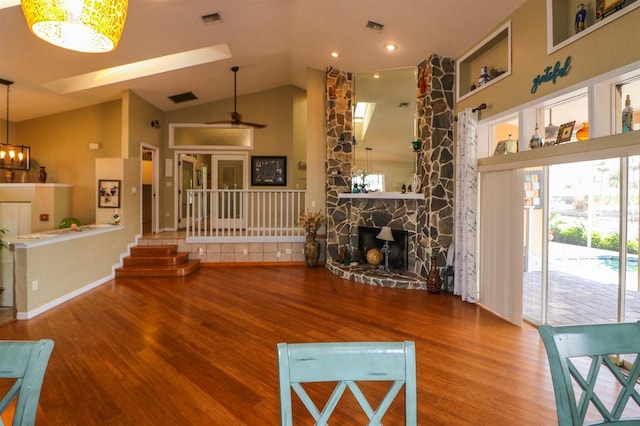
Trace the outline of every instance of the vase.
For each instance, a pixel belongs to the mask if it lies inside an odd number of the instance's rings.
[[[589,131],[588,122],[584,122],[582,128],[576,132],[576,136],[579,141],[589,140]]]
[[[45,169],[45,166],[41,166],[39,171],[38,174],[38,182],[43,183],[45,183],[47,178],[47,173]]]
[[[15,172],[11,169],[9,169],[5,171],[5,179],[7,183],[13,183],[15,175]]]
[[[310,233],[306,235],[306,240],[304,248],[305,261],[308,267],[317,267],[320,253],[320,243],[315,239],[316,233]]]
[[[431,262],[430,269],[428,274],[426,283],[427,289],[430,293],[439,293],[441,289],[442,285],[442,281],[439,273],[436,267],[437,257],[431,257]]]

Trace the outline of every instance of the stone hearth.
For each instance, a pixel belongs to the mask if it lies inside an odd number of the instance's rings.
[[[407,289],[426,290],[426,280],[418,275],[414,273],[403,272],[402,274],[398,273],[382,274],[374,267],[370,265],[343,265],[333,261],[328,261],[325,266],[335,274],[345,279],[356,282],[374,286]]]

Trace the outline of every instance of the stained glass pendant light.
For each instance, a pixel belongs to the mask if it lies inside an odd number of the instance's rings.
[[[30,30],[41,39],[60,47],[81,52],[95,53],[108,52],[116,48],[122,33],[127,14],[128,0],[21,0],[23,12]]]

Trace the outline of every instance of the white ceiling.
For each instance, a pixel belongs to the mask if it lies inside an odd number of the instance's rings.
[[[129,89],[164,111],[233,97],[233,75],[229,68],[238,65],[238,96],[291,84],[305,89],[307,67],[323,70],[330,66],[349,71],[360,72],[414,66],[432,53],[457,58],[523,4],[526,0],[348,0],[131,0],[124,32],[117,49],[111,53],[93,54],[73,52],[47,44],[31,34],[16,0],[0,0],[0,78],[13,81],[10,98],[10,120],[16,122],[119,98],[124,90]],[[231,54],[229,58],[148,76],[60,94],[49,88],[65,79],[135,62],[197,49],[226,45]],[[200,99],[177,105],[169,100],[167,96],[192,91]],[[218,12],[223,21],[213,24],[204,24],[200,16]],[[380,32],[365,28],[368,20],[383,24],[385,28]],[[392,53],[384,52],[383,45],[387,42],[396,43],[398,50]],[[334,59],[328,55],[333,49],[341,52],[340,58]],[[5,107],[0,107],[0,118],[6,115]],[[5,102],[4,93],[0,93],[0,101]]]

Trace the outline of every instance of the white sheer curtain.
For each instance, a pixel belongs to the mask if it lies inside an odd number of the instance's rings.
[[[456,146],[456,162],[454,248],[455,252],[454,269],[454,294],[461,296],[462,300],[476,304],[478,297],[477,258],[477,236],[478,190],[477,155],[477,113],[468,108],[458,115],[458,122]]]

